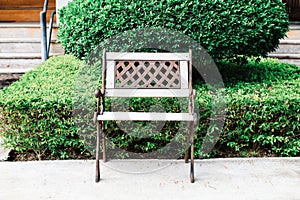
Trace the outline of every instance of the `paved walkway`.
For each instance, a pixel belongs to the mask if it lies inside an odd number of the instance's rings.
[[[124,199],[134,200],[153,199],[178,199],[182,200],[193,199],[222,199],[220,200],[235,199],[240,200],[244,199],[281,200],[287,200],[300,199],[300,158],[261,158],[257,159],[254,158],[250,159],[223,159],[197,160],[195,169],[196,175],[196,181],[193,185],[189,181],[189,165],[182,162],[184,161],[154,160],[141,160],[137,162],[136,160],[116,160],[110,161],[105,164],[101,163],[101,170],[102,180],[99,184],[94,182],[94,161],[52,161],[30,162],[0,162],[0,200],[34,200],[38,199],[87,200],[99,199],[106,200],[115,199],[119,200]]]

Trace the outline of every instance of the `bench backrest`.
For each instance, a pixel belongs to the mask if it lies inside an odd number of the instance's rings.
[[[105,78],[105,96],[114,97],[189,97],[192,90],[191,69],[192,65],[191,60],[191,51],[188,53],[127,53],[105,52],[104,50],[103,61],[103,75]]]

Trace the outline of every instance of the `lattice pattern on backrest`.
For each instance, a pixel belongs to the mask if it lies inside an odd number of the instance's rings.
[[[180,66],[179,61],[127,61],[116,61],[115,66],[115,88],[180,88],[181,84],[180,83]]]

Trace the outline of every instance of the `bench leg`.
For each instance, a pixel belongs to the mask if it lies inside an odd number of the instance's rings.
[[[192,136],[191,152],[191,162],[190,175],[190,179],[191,183],[194,183],[194,140]]]
[[[188,127],[189,127],[187,135],[187,142],[189,146],[187,147],[184,158],[186,164],[189,160],[189,154],[191,159],[190,166],[190,179],[191,183],[194,183],[194,129],[193,122],[189,122]]]
[[[194,127],[194,123],[191,123],[190,127],[189,131],[190,130],[190,155],[191,159],[190,174],[190,179],[191,183],[194,183],[194,130],[195,132]]]
[[[188,122],[187,127],[188,125],[187,138],[187,147],[185,153],[184,159],[185,163],[188,163],[189,161],[189,159],[191,147],[190,144],[191,146],[191,137],[192,127],[193,129],[191,122]]]
[[[189,160],[189,155],[190,147],[186,147],[188,148],[186,149],[184,159],[185,163],[188,163],[189,162],[188,158]]]
[[[106,141],[105,136],[103,132],[104,124],[103,120],[101,123],[102,123],[102,127],[101,132],[102,136],[102,140],[103,154],[103,161],[104,163],[107,162],[106,146]]]
[[[99,157],[100,151],[99,153],[100,149],[100,140],[101,132],[102,126],[101,128],[102,122],[97,122],[97,136],[96,143],[97,141],[96,148],[96,171],[95,182],[99,182],[100,180],[100,168]]]

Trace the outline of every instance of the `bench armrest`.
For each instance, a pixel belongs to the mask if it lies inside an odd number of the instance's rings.
[[[102,113],[103,115],[104,110],[105,106],[104,108],[105,102],[105,95],[102,91],[101,93],[101,90],[97,88],[95,91],[95,96],[97,99],[97,113],[101,115]]]

